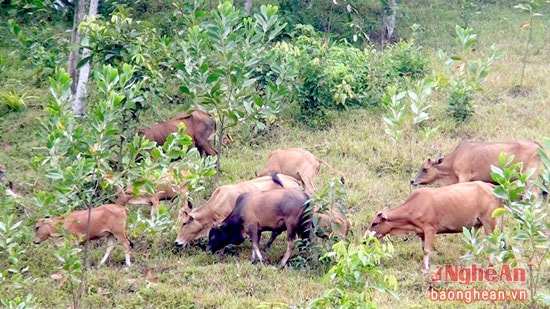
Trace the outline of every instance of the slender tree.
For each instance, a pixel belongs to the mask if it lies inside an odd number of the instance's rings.
[[[250,15],[252,6],[252,0],[245,0],[244,3],[244,8],[245,10],[247,15]]]
[[[87,61],[80,70],[76,89],[76,93],[74,95],[74,100],[72,106],[73,112],[77,115],[83,115],[85,107],[83,101],[86,94],[86,88],[89,77],[90,71],[90,61]],[[97,13],[98,5],[99,0],[91,0],[89,8],[88,18],[94,18]],[[82,59],[87,59],[91,56],[91,51],[84,47],[82,54]],[[84,40],[87,40],[87,37],[84,37]]]
[[[75,10],[72,30],[71,41],[71,51],[69,55],[68,71],[70,76],[72,80],[71,88],[71,92],[74,94],[76,91],[76,87],[78,79],[76,73],[77,75],[77,67],[79,56],[79,47],[76,46],[80,44],[80,36],[78,32],[78,26],[82,20],[83,20],[86,8],[86,0],[76,0],[74,6],[75,4]]]
[[[383,19],[383,31],[382,44],[384,45],[388,42],[390,42],[394,34],[396,23],[397,0],[382,0],[384,12]]]

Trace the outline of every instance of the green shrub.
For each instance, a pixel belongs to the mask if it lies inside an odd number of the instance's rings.
[[[297,54],[300,74],[302,81],[298,90],[298,97],[300,108],[296,116],[298,120],[313,128],[320,129],[330,126],[331,120],[331,112],[360,107],[365,108],[379,107],[386,87],[393,84],[403,84],[407,78],[417,79],[424,76],[429,64],[419,47],[415,45],[413,39],[409,42],[401,42],[390,47],[383,53],[369,46],[362,50],[347,44],[335,43],[320,37],[309,27],[303,26],[299,28],[304,34],[296,38],[293,43],[300,50]]]
[[[486,57],[477,57],[474,54],[474,46],[477,42],[477,36],[471,28],[463,28],[457,25],[455,28],[456,36],[455,41],[461,50],[459,53],[449,56],[441,50],[439,52],[439,58],[445,62],[450,77],[447,90],[449,94],[447,101],[447,108],[448,112],[457,122],[461,122],[465,121],[471,117],[475,110],[475,106],[473,102],[475,94],[483,91],[482,83],[488,74],[491,66],[495,61],[502,57],[502,53],[497,51],[495,45],[491,45],[490,54]]]
[[[397,295],[393,292],[397,289],[397,283],[396,279],[393,275],[389,275],[381,269],[380,264],[382,259],[392,258],[393,250],[391,243],[381,244],[379,240],[374,236],[374,233],[367,233],[364,240],[359,244],[346,243],[342,241],[335,244],[332,251],[323,256],[322,259],[330,258],[336,260],[336,265],[333,266],[325,276],[324,279],[331,282],[334,287],[327,290],[322,297],[315,299],[311,304],[310,308],[376,308],[376,303],[374,300],[374,294],[376,291],[388,294],[398,299]]]
[[[550,225],[548,214],[550,210],[550,205],[546,199],[539,198],[530,191],[528,179],[533,175],[534,169],[524,171],[522,162],[513,163],[514,156],[507,157],[503,152],[499,156],[499,167],[491,166],[491,178],[499,184],[492,193],[503,201],[503,207],[493,211],[493,217],[499,217],[507,223],[503,231],[495,230],[492,235],[488,235],[480,242],[476,240],[472,233],[465,229],[464,238],[467,244],[465,248],[472,253],[462,258],[469,260],[479,259],[483,253],[496,253],[497,259],[492,263],[498,265],[508,263],[527,270],[526,283],[530,298],[529,308],[546,307],[550,304],[550,292],[546,289],[548,274],[548,257],[550,253],[550,237],[547,232]],[[550,160],[545,151],[539,148],[538,152],[543,162],[540,179],[533,184],[547,193],[548,189],[546,181],[550,178]],[[550,149],[550,139],[545,139],[544,144],[546,149]],[[501,246],[505,240],[506,247]]]

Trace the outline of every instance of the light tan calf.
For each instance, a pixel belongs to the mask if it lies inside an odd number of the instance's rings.
[[[127,219],[127,212],[125,207],[114,204],[107,204],[91,209],[90,227],[88,240],[94,240],[107,237],[107,250],[99,265],[103,265],[115,247],[117,239],[121,243],[124,248],[126,265],[131,267],[130,254],[130,248],[132,244],[127,237],[125,232]],[[86,241],[86,237],[88,225],[88,217],[89,210],[74,211],[66,216],[54,218],[42,218],[38,220],[35,226],[35,237],[33,241],[36,245],[47,239],[51,239],[57,245],[62,245],[60,232],[58,228],[59,225],[69,233],[73,235],[81,242]]]

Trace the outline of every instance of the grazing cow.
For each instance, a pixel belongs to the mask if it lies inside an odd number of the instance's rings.
[[[334,168],[324,160],[320,159],[310,152],[306,150],[298,148],[287,148],[273,151],[270,155],[266,164],[258,176],[264,176],[276,173],[288,175],[293,177],[299,181],[302,181],[304,185],[306,193],[311,194],[315,193],[315,188],[313,184],[313,178],[319,171],[321,163],[325,164],[330,170],[340,175],[342,184],[344,181],[344,174]]]
[[[285,266],[294,249],[294,240],[297,234],[302,239],[309,238],[309,216],[304,214],[308,205],[309,196],[300,189],[283,189],[243,193],[237,199],[235,208],[219,227],[215,227],[210,230],[207,251],[215,252],[230,244],[239,245],[244,241],[247,234],[250,238],[252,243],[252,254],[251,259],[253,263],[257,257],[263,263],[263,259],[259,247],[260,238],[263,231],[272,231],[272,240],[283,231],[287,231],[287,249],[280,263],[281,268]]]
[[[328,238],[332,234],[342,239],[346,238],[349,232],[350,226],[350,221],[342,214],[335,210],[331,209],[324,212],[320,212],[318,208],[315,207],[312,220],[313,220],[315,226],[317,226],[317,236],[324,238]]]
[[[217,188],[206,203],[200,207],[191,210],[188,208],[181,208],[179,218],[181,225],[175,244],[176,247],[182,247],[194,240],[199,238],[208,236],[208,233],[212,226],[221,223],[231,212],[235,208],[235,203],[239,195],[246,192],[260,191],[281,188],[300,188],[300,184],[292,177],[280,174],[274,174],[270,176],[261,177],[248,181],[230,185],[225,185]]]
[[[176,183],[177,181],[171,172],[160,178],[155,188],[155,192],[152,194],[148,192],[143,188],[138,188],[138,193],[134,196],[134,191],[135,189],[133,185],[129,185],[124,191],[118,190],[117,191],[115,204],[118,204],[124,206],[128,203],[133,204],[151,204],[151,218],[154,214],[158,213],[160,200],[173,200],[179,192],[181,198],[183,199],[188,190],[185,178],[187,175],[187,171],[180,171],[182,179],[184,179],[178,186]]]
[[[381,238],[388,234],[399,236],[412,234],[421,237],[424,254],[422,272],[427,273],[429,266],[429,256],[433,246],[435,235],[445,233],[462,233],[463,227],[470,228],[483,226],[486,234],[492,233],[495,227],[495,220],[492,216],[493,211],[501,205],[501,201],[493,195],[494,185],[480,181],[461,183],[438,188],[422,188],[415,190],[403,204],[395,208],[377,212],[370,224],[370,230],[375,231],[377,237]]]
[[[536,150],[542,146],[538,142],[526,140],[513,141],[500,143],[472,142],[462,142],[455,148],[451,154],[444,158],[440,157],[434,160],[428,158],[423,164],[420,171],[415,178],[410,181],[412,185],[438,184],[443,186],[452,184],[479,180],[487,182],[494,183],[490,175],[492,165],[499,167],[498,157],[501,152],[505,152],[507,156],[514,155],[514,162],[523,162],[523,170],[525,171],[534,167],[536,170],[531,179],[535,179],[541,166],[541,159]]]
[[[140,135],[152,141],[155,141],[159,145],[163,145],[169,135],[178,131],[180,122],[184,122],[186,127],[185,132],[188,135],[192,138],[195,145],[201,154],[213,155],[217,155],[218,151],[212,146],[211,142],[214,138],[216,133],[216,120],[209,114],[200,110],[196,110],[189,114],[184,113],[163,123],[154,124],[148,128],[144,128],[140,131]]]
[[[127,237],[125,232],[127,220],[127,212],[125,207],[117,204],[107,204],[91,209],[90,227],[88,240],[94,240],[107,237],[107,250],[99,265],[103,265],[115,247],[117,239],[121,243],[125,251],[125,261],[127,266],[131,267],[130,254],[130,248],[132,244]],[[88,214],[89,210],[82,210],[73,212],[63,217],[38,219],[35,228],[35,234],[34,243],[39,244],[43,241],[49,238],[57,245],[62,245],[58,227],[60,225],[70,234],[74,235],[81,243],[85,241],[88,228]]]

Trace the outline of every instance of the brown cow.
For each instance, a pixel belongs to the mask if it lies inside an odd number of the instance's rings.
[[[214,138],[216,133],[216,120],[209,114],[200,110],[196,110],[189,114],[184,113],[163,123],[154,124],[148,128],[145,128],[140,131],[140,135],[152,141],[155,141],[159,145],[163,145],[169,135],[178,131],[180,122],[184,122],[186,127],[185,132],[188,135],[193,139],[195,145],[201,154],[213,155],[217,155],[218,151],[212,146],[211,142]]]
[[[499,143],[473,142],[462,142],[455,148],[451,154],[444,158],[440,157],[435,160],[427,159],[423,164],[420,171],[415,178],[410,181],[412,185],[438,184],[443,186],[458,183],[478,180],[487,182],[494,183],[490,175],[492,165],[499,167],[498,157],[501,152],[505,152],[507,156],[514,155],[514,162],[523,162],[523,170],[526,171],[531,168],[535,168],[536,170],[531,179],[535,179],[541,166],[541,159],[537,153],[537,149],[541,147],[539,143],[527,140],[514,141]]]
[[[128,203],[133,204],[151,204],[151,217],[157,213],[158,213],[160,200],[173,200],[179,192],[182,202],[188,190],[185,178],[187,175],[187,171],[180,171],[183,181],[178,185],[174,175],[170,172],[159,179],[154,194],[149,193],[143,188],[139,188],[139,192],[137,196],[134,195],[134,186],[130,185],[123,191],[117,189],[116,199],[115,203],[124,206]]]
[[[311,215],[307,215],[306,210],[309,205],[309,195],[298,189],[282,189],[242,193],[237,199],[236,205],[229,216],[224,220],[220,226],[212,228],[209,233],[209,240],[207,251],[215,252],[230,244],[238,245],[242,243],[247,235],[251,238],[252,246],[252,262],[257,258],[263,263],[263,259],[259,247],[260,238],[263,231],[272,231],[272,240],[283,231],[287,231],[287,249],[280,263],[281,268],[285,266],[295,247],[294,240],[297,234],[302,239],[309,238],[309,224]]]
[[[300,188],[300,184],[293,178],[289,176],[280,174],[278,175],[274,174],[270,176],[261,177],[248,181],[230,185],[225,185],[217,188],[206,203],[200,207],[191,210],[188,208],[181,208],[179,219],[181,226],[175,244],[176,247],[182,247],[199,238],[208,236],[208,233],[212,226],[221,223],[231,212],[235,208],[235,203],[239,195],[246,192],[261,191],[275,189],[283,187],[286,188]]]
[[[334,168],[324,160],[320,159],[310,152],[306,150],[298,148],[287,148],[273,151],[270,155],[266,164],[258,176],[266,176],[275,173],[283,174],[291,176],[298,180],[303,182],[306,193],[311,194],[315,193],[315,188],[313,184],[313,178],[319,171],[321,163],[325,164],[331,171],[340,175],[342,184],[344,181],[344,174]]]
[[[316,206],[313,213],[314,226],[317,226],[317,234],[319,237],[328,238],[332,234],[342,239],[346,238],[349,232],[350,226],[350,221],[342,214],[336,210],[331,209],[324,212],[320,212]]]
[[[132,244],[127,237],[125,232],[127,220],[127,213],[126,208],[120,205],[112,204],[107,204],[91,209],[91,214],[89,234],[88,240],[94,240],[107,237],[107,250],[99,265],[103,265],[115,247],[117,239],[121,243],[125,251],[125,261],[127,266],[131,267],[130,254],[130,248]],[[81,242],[85,242],[88,224],[88,214],[89,210],[82,210],[73,212],[63,217],[38,219],[35,228],[35,234],[34,243],[39,244],[43,241],[49,238],[57,245],[62,245],[61,239],[59,233],[58,225],[61,225],[68,233],[73,235]]]
[[[436,234],[449,233],[461,233],[464,228],[483,227],[487,235],[493,232],[496,223],[492,215],[493,211],[501,205],[501,201],[493,194],[494,185],[480,181],[461,183],[438,188],[422,188],[415,190],[403,204],[395,208],[377,212],[371,222],[369,229],[376,232],[376,237],[381,238],[388,234],[399,236],[412,234],[421,237],[424,254],[422,272],[426,274],[429,269],[429,257]]]

